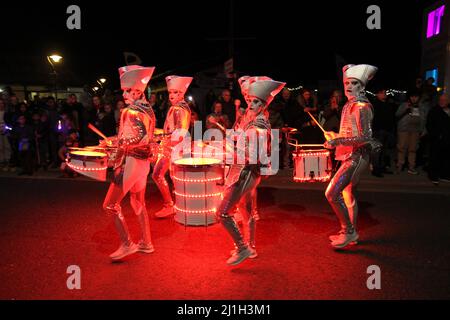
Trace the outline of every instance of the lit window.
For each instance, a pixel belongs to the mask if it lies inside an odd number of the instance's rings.
[[[434,80],[433,85],[437,86],[438,76],[438,69],[437,68],[430,70],[426,71],[425,78],[426,79],[433,78]]]

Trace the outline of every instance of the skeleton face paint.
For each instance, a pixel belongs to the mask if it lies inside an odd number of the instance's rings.
[[[352,78],[348,78],[344,79],[344,88],[346,97],[350,100],[353,98],[358,97],[364,88],[361,83],[361,82],[356,79]]]
[[[263,101],[256,97],[248,97],[248,106],[249,104],[248,111],[250,116],[255,117],[262,112],[265,106],[265,104]]]
[[[184,93],[181,91],[174,89],[170,89],[169,92],[169,100],[171,103],[171,105],[174,105],[178,103],[184,99]]]
[[[137,100],[138,100],[142,97],[142,93],[140,90],[132,89],[127,89],[123,91],[123,96],[125,103],[126,104],[128,105],[132,104]]]

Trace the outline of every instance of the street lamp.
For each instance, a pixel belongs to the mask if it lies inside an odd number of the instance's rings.
[[[57,73],[55,68],[55,64],[59,64],[63,58],[63,57],[57,54],[54,54],[47,56],[47,59],[52,68],[52,73],[54,77],[54,87],[55,99],[57,102]]]
[[[97,81],[96,79],[96,82],[100,87],[103,91],[104,87],[104,86],[107,81],[107,79],[103,77],[101,79],[100,77]]]
[[[59,55],[55,54],[48,56],[48,58],[51,64],[52,62],[55,63],[59,63],[62,59],[63,57]]]

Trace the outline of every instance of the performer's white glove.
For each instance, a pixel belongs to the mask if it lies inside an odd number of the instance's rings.
[[[118,136],[111,136],[113,137],[108,137],[108,138],[104,140],[100,140],[99,145],[101,147],[117,147],[118,142],[117,137]]]
[[[338,137],[338,133],[337,133],[333,131],[328,131],[324,132],[325,137],[327,141],[329,141],[337,138]]]

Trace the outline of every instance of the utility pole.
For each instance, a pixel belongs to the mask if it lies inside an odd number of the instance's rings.
[[[234,0],[230,0],[229,13],[229,39],[228,43],[229,47],[229,57],[230,59],[234,59]]]
[[[224,72],[228,74],[233,74],[235,71],[235,41],[243,41],[254,40],[257,38],[251,37],[235,37],[235,31],[234,27],[235,23],[235,5],[234,0],[229,0],[228,27],[228,37],[220,38],[210,38],[205,40],[212,41],[228,41],[228,58],[225,62],[224,68]],[[232,85],[232,81],[230,78],[230,88]]]

